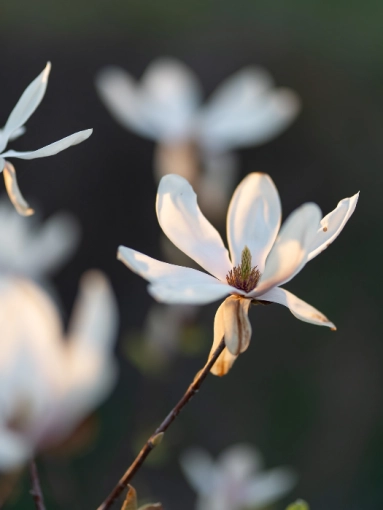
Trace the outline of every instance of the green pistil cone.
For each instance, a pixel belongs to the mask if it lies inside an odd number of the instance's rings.
[[[248,247],[246,245],[242,252],[241,257],[241,276],[244,281],[247,280],[250,275],[252,268],[252,258],[251,253]]]

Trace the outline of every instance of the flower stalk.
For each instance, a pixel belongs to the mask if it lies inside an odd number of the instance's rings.
[[[170,412],[153,434],[149,438],[133,462],[115,487],[103,503],[99,506],[97,510],[108,510],[126,487],[143,464],[145,460],[154,448],[158,445],[162,438],[164,433],[170,426],[185,406],[199,390],[203,382],[225,348],[225,342],[223,337],[220,343],[215,351],[209,358],[203,369],[198,372],[193,381],[177,404]]]
[[[45,507],[43,495],[40,483],[37,467],[35,460],[30,461],[30,475],[32,484],[32,488],[30,492],[33,498],[35,505],[36,510],[45,510]]]

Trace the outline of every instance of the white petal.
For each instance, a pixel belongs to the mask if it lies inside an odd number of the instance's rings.
[[[277,236],[281,220],[281,205],[278,192],[272,180],[267,174],[259,173],[251,173],[239,185],[235,191],[229,206],[227,221],[227,232],[230,251],[233,265],[241,264],[241,255],[246,245],[252,254],[252,265],[258,267],[259,271],[263,272],[267,256]]]
[[[173,174],[162,178],[158,190],[156,207],[159,224],[166,235],[175,245],[211,274],[225,282],[227,273],[232,267],[229,258],[228,253],[218,232],[203,215],[198,207],[196,195],[188,182],[181,177]]]
[[[11,136],[10,135],[9,141],[13,141],[20,137],[21,136],[26,132],[26,130],[25,126],[22,126],[14,131]]]
[[[309,261],[326,249],[337,237],[341,232],[354,211],[359,197],[359,192],[350,198],[346,198],[340,201],[335,209],[321,220],[319,229],[313,240],[308,258]]]
[[[0,424],[0,472],[14,471],[19,468],[31,458],[33,449],[33,443],[27,441],[27,438],[10,430],[7,430],[4,426]]]
[[[305,322],[321,326],[327,326],[334,330],[337,328],[335,326],[329,319],[316,309],[288,291],[282,288],[276,287],[261,295],[258,299],[281,304],[289,308],[292,314],[299,319]]]
[[[120,246],[118,252],[118,259],[122,261],[128,267],[152,283],[148,290],[156,300],[170,304],[203,304],[212,302],[225,296],[232,292],[237,290],[207,274],[197,270],[174,265],[158,261],[134,250]]]
[[[132,76],[122,69],[115,67],[107,67],[98,74],[96,81],[96,87],[99,94],[112,116],[124,127],[144,136],[155,139],[158,139],[158,134],[154,128],[144,119],[141,110],[141,98],[138,86]]]
[[[116,368],[113,354],[118,324],[117,306],[112,290],[108,281],[100,271],[89,271],[83,277],[80,283],[80,292],[75,304],[68,332],[68,359],[66,365],[66,379],[65,386],[57,403],[57,412],[49,426],[50,438],[61,436],[67,433],[72,429],[109,394],[116,380]]]
[[[198,126],[202,143],[211,148],[230,150],[237,147],[264,143],[282,132],[292,121],[296,116],[300,108],[300,103],[296,94],[288,89],[272,89],[272,80],[269,74],[262,69],[252,68],[246,68],[226,80],[213,96],[211,102],[205,107],[200,116]]]
[[[143,118],[155,129],[162,141],[173,142],[183,140],[190,137],[193,118],[200,101],[200,89],[198,81],[190,69],[178,60],[170,58],[160,58],[149,65],[142,79],[141,101]]]
[[[219,457],[217,461],[219,469],[223,471],[223,475],[226,479],[241,482],[243,482],[247,480],[249,476],[254,474],[262,468],[263,464],[263,460],[261,454],[254,448],[250,445],[246,444],[237,444],[226,449]]]
[[[312,241],[317,231],[321,216],[321,212],[318,206],[313,203],[307,203],[294,211],[283,224],[279,235],[267,259],[266,263],[265,270],[256,289],[250,295],[259,296],[271,288],[282,284],[288,281],[303,268],[306,263]]]
[[[80,143],[89,138],[92,133],[93,129],[90,129],[78,132],[77,132],[60,140],[35,151],[24,152],[20,152],[11,150],[4,153],[2,155],[3,158],[12,157],[29,160],[32,159],[46,157],[54,155],[72,146]]]
[[[16,210],[20,215],[25,216],[29,216],[34,214],[34,210],[31,208],[22,195],[18,185],[15,168],[10,162],[6,161],[3,172],[5,185],[9,198],[14,206]]]
[[[297,482],[297,476],[294,471],[288,468],[276,468],[266,472],[257,474],[247,485],[245,494],[243,495],[242,504],[247,507],[251,507],[262,508],[271,505],[280,499],[286,494],[291,491]]]
[[[48,77],[51,69],[51,64],[48,62],[45,68],[42,72],[27,88],[22,95],[11,113],[3,130],[2,135],[2,145],[0,148],[0,153],[5,147],[9,139],[15,131],[22,127],[33,113],[40,103],[45,93],[48,81]]]
[[[215,467],[214,462],[210,455],[206,451],[199,448],[193,448],[183,453],[180,459],[180,465],[185,476],[191,486],[197,494],[205,495],[209,495],[213,488]]]

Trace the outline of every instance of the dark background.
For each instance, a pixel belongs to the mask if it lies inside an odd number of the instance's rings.
[[[83,228],[83,241],[77,254],[55,280],[69,314],[81,272],[92,266],[107,271],[117,294],[121,312],[121,334],[117,349],[122,373],[114,394],[86,427],[86,437],[74,455],[52,453],[41,458],[40,465],[48,509],[89,509],[97,507],[129,464],[139,444],[168,412],[205,360],[209,344],[194,359],[180,354],[160,378],[143,376],[124,355],[127,331],[141,327],[152,300],[146,292],[146,283],[115,260],[117,245],[125,244],[160,259],[159,230],[154,209],[156,188],[152,167],[154,144],[126,131],[114,122],[96,95],[93,78],[104,65],[117,64],[139,77],[152,59],[165,54],[181,58],[199,75],[207,95],[229,74],[248,64],[259,64],[270,70],[279,85],[292,87],[302,99],[303,111],[290,129],[265,146],[240,151],[241,172],[261,171],[271,174],[281,194],[284,216],[307,200],[317,201],[326,215],[341,199],[362,190],[357,210],[338,240],[289,284],[287,288],[326,314],[339,327],[336,333],[298,321],[280,305],[252,309],[253,339],[250,347],[225,379],[209,378],[201,392],[175,423],[155,457],[139,474],[134,482],[142,497],[163,502],[165,510],[193,510],[194,498],[178,467],[179,454],[188,446],[200,445],[215,455],[236,442],[251,442],[262,450],[268,467],[290,464],[300,473],[300,483],[287,502],[299,496],[311,502],[312,510],[378,510],[383,508],[382,324],[381,269],[381,241],[383,165],[382,131],[383,85],[383,3],[371,0],[352,3],[338,0],[330,2],[225,0],[205,1],[59,1],[4,0],[0,7],[0,125],[4,123],[22,91],[51,59],[53,67],[45,100],[27,124],[27,134],[11,146],[16,149],[33,150],[78,130],[94,127],[94,135],[87,141],[52,158],[29,161],[14,160],[23,194],[47,216],[62,208],[76,214]],[[27,480],[24,476],[10,501],[9,508],[32,509]],[[210,332],[217,303],[203,308],[200,322]]]

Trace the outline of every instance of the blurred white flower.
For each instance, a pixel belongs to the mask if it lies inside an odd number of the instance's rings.
[[[115,119],[128,129],[158,142],[155,157],[155,168],[158,178],[170,173],[175,173],[188,179],[198,191],[203,209],[209,216],[218,217],[227,204],[228,197],[232,190],[232,184],[236,179],[237,169],[236,160],[229,151],[237,148],[265,143],[279,134],[294,120],[300,109],[300,101],[293,91],[283,88],[276,88],[272,78],[266,70],[252,66],[242,69],[225,80],[217,89],[206,104],[201,107],[202,91],[197,78],[190,69],[178,60],[170,58],[159,58],[150,64],[139,83],[129,74],[117,67],[106,68],[98,74],[96,84],[100,96]],[[213,189],[214,193],[201,194],[206,188]]]
[[[19,189],[14,166],[8,160],[8,158],[31,159],[40,158],[54,155],[69,147],[80,143],[88,138],[92,134],[92,129],[78,132],[42,148],[34,151],[22,152],[11,150],[5,151],[9,141],[11,141],[22,135],[25,131],[24,125],[39,105],[43,98],[46,90],[51,65],[49,61],[45,68],[42,72],[25,90],[9,116],[5,125],[0,131],[0,172],[3,171],[6,189],[10,199],[20,215],[28,216],[34,213],[23,197]]]
[[[71,256],[78,244],[80,236],[79,228],[74,218],[64,213],[55,214],[39,226],[36,215],[30,218],[24,218],[17,214],[9,202],[5,197],[0,197],[0,275],[20,275],[34,279],[39,279],[55,270]]]
[[[159,224],[169,240],[210,274],[197,270],[161,262],[129,248],[119,246],[118,256],[128,267],[149,281],[148,291],[158,301],[170,304],[205,304],[229,296],[218,309],[215,317],[213,351],[225,337],[226,348],[211,370],[217,375],[224,375],[231,367],[237,356],[248,348],[251,336],[251,327],[248,317],[248,310],[251,303],[274,302],[286,306],[300,320],[314,324],[334,328],[333,324],[322,313],[281,287],[302,270],[306,263],[327,248],[341,232],[356,207],[358,194],[340,201],[336,209],[323,218],[319,207],[313,203],[306,203],[291,214],[281,227],[281,205],[277,189],[269,176],[261,173],[251,173],[239,184],[231,200],[227,217],[227,234],[231,259],[218,232],[203,215],[198,207],[196,195],[188,182],[178,175],[168,175],[161,180],[158,191],[156,208]]]
[[[190,484],[198,495],[196,510],[243,510],[247,509],[258,510],[276,502],[291,490],[296,485],[297,477],[292,469],[284,467],[263,471],[263,463],[261,455],[251,445],[241,444],[230,447],[224,451],[215,462],[207,452],[201,449],[192,449],[184,453],[180,460],[183,471]]]
[[[80,292],[75,305],[67,335],[63,331],[63,326],[58,311],[49,296],[30,280],[19,278],[1,278],[0,308],[0,471],[13,470],[27,461],[40,449],[55,444],[66,437],[110,392],[116,378],[116,368],[113,351],[117,325],[117,312],[114,297],[107,279],[99,271],[90,271],[81,279]]]

